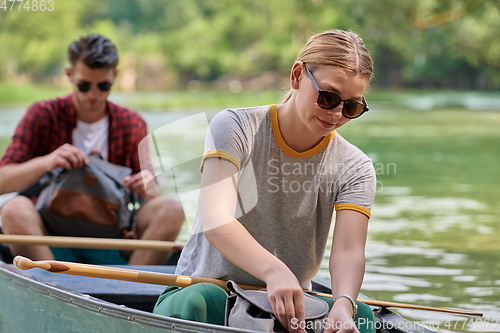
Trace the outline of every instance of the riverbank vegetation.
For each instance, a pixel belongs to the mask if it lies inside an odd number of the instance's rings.
[[[235,91],[261,90],[282,88],[288,70],[298,50],[312,33],[332,28],[351,29],[363,37],[375,60],[376,70],[375,88],[438,88],[494,90],[500,88],[500,49],[497,42],[497,33],[500,29],[500,10],[497,1],[464,0],[440,1],[361,0],[354,3],[348,0],[290,0],[285,3],[281,0],[254,1],[250,0],[173,0],[167,1],[145,0],[86,0],[82,1],[52,1],[54,10],[27,10],[16,2],[13,10],[0,10],[0,82],[36,82],[59,86],[65,83],[61,78],[66,61],[66,47],[73,40],[83,33],[98,32],[111,38],[118,47],[121,57],[119,80],[116,85],[124,91],[177,89],[204,85]]]

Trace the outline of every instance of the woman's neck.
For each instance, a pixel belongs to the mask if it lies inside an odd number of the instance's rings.
[[[278,125],[282,136],[286,144],[295,151],[300,153],[311,149],[320,143],[325,138],[312,134],[299,118],[297,111],[293,108],[293,104],[289,101],[285,103],[277,105]]]

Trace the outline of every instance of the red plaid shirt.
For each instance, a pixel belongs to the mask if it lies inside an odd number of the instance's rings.
[[[34,158],[49,154],[65,143],[72,143],[72,133],[77,124],[76,111],[72,102],[72,94],[64,97],[35,103],[28,109],[17,127],[5,154],[0,162],[0,166],[15,163],[22,163]],[[117,105],[108,101],[107,106],[109,117],[108,142],[108,159],[111,163],[128,167],[136,173],[141,170],[141,159],[144,169],[153,170],[149,158],[149,152],[146,146],[138,152],[139,143],[147,134],[147,125],[140,115],[131,110]]]

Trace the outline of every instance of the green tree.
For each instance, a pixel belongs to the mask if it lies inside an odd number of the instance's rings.
[[[500,46],[496,41],[500,25],[500,0],[312,0],[265,0],[168,0],[84,0],[80,1],[57,1],[53,12],[0,12],[0,80],[23,73],[39,80],[60,72],[66,61],[65,57],[67,45],[80,34],[97,31],[109,37],[118,47],[122,61],[121,66],[136,71],[139,83],[150,79],[152,88],[158,82],[154,77],[167,76],[169,80],[176,77],[181,85],[193,79],[211,81],[226,75],[244,78],[260,72],[273,71],[286,75],[298,51],[311,34],[328,29],[352,29],[362,37],[374,56],[376,67],[376,79],[373,85],[399,87],[412,86],[482,88],[500,87]]]
[[[40,78],[48,74],[55,74],[60,68],[61,63],[65,63],[66,49],[70,41],[81,32],[81,22],[88,4],[79,1],[71,2],[56,2],[53,11],[45,10],[30,11],[24,10],[3,11],[0,23],[0,45],[4,46],[0,50],[0,61],[3,65],[0,74],[0,78],[19,73],[27,73],[36,78]]]

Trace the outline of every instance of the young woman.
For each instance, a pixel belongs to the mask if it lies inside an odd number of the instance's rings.
[[[363,280],[365,261],[364,251],[369,217],[375,191],[375,173],[370,159],[334,131],[369,110],[364,96],[373,72],[372,60],[362,40],[353,32],[333,30],[313,35],[302,49],[291,69],[290,78],[291,89],[281,104],[241,109],[224,110],[211,120],[201,170],[203,175],[195,229],[185,247],[177,268],[177,274],[232,280],[241,283],[265,285],[271,305],[278,319],[289,332],[301,332],[300,327],[292,325],[292,319],[304,320],[303,288],[309,288],[311,279],[317,274],[323,259],[334,211],[336,211],[334,233],[329,265],[334,301],[328,318],[331,325],[324,332],[357,332],[354,317],[361,331],[368,332],[373,328],[373,315],[368,306],[355,302]],[[186,319],[223,324],[226,292],[217,286],[201,284],[182,289],[170,287],[161,295],[155,308],[155,313]]]

